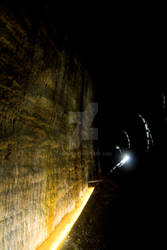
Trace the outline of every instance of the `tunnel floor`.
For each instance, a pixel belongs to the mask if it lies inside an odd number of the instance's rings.
[[[81,250],[92,249],[102,250],[127,248],[128,249],[143,249],[153,247],[156,249],[162,249],[160,245],[162,244],[163,236],[159,237],[158,233],[162,231],[162,225],[163,219],[160,214],[160,208],[157,202],[155,191],[156,187],[151,189],[142,179],[120,177],[115,176],[108,178],[104,177],[104,181],[95,185],[95,190],[82,213],[69,234],[60,250],[73,250],[77,249]]]

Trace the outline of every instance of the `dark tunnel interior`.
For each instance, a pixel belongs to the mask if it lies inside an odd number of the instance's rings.
[[[166,131],[167,119],[167,113],[166,100],[167,96],[166,73],[166,38],[163,25],[163,21],[156,16],[150,18],[147,11],[142,16],[135,11],[128,13],[124,8],[100,4],[91,6],[83,2],[74,7],[69,4],[65,4],[61,8],[55,1],[40,2],[27,2],[21,3],[0,1],[3,8],[7,9],[12,17],[22,24],[22,17],[31,20],[32,30],[30,34],[32,44],[35,44],[35,35],[40,27],[54,27],[57,35],[51,33],[47,41],[41,43],[44,48],[50,40],[56,41],[55,45],[60,54],[68,52],[73,59],[74,56],[89,73],[93,82],[94,96],[92,102],[98,104],[98,111],[93,120],[91,126],[98,129],[98,137],[95,141],[96,169],[88,181],[93,180],[103,179],[102,183],[97,183],[97,196],[102,197],[98,204],[98,199],[94,198],[101,214],[98,218],[89,207],[94,201],[92,197],[88,206],[89,212],[96,222],[90,230],[90,235],[83,235],[79,243],[70,242],[65,244],[64,250],[73,249],[96,249],[100,250],[117,249],[129,247],[133,249],[149,247],[153,247],[157,243],[157,249],[161,249],[165,238],[164,234],[166,223],[166,207],[165,203],[166,191],[166,158],[166,145],[167,135]],[[122,168],[109,172],[122,158],[125,153],[130,155],[130,159]],[[77,99],[80,104],[80,112],[85,111],[84,100]],[[15,248],[3,248],[6,244],[2,241],[2,249],[24,249],[19,246]],[[4,18],[0,24],[1,35],[5,29],[2,25]],[[75,241],[77,236],[72,232],[71,241]],[[102,221],[102,226],[98,229],[97,220]],[[1,57],[7,51],[0,48]],[[64,107],[65,103],[64,99],[58,103]],[[7,73],[12,74],[12,65]],[[83,217],[89,215],[81,215],[80,219],[84,221]],[[104,200],[105,195],[109,197],[108,201]],[[2,96],[0,98],[9,101],[6,97]],[[0,69],[3,73],[3,61]],[[32,86],[25,88],[25,93]],[[3,139],[6,135],[2,134],[0,138]],[[79,230],[76,224],[74,231]],[[52,60],[47,63],[52,66]],[[3,15],[0,11],[0,20]],[[104,197],[99,192],[104,192]],[[83,74],[81,78],[86,79]]]

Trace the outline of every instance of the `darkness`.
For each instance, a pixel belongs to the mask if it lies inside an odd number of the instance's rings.
[[[157,14],[145,8],[145,13],[136,10],[130,11],[129,6],[117,6],[119,7],[101,4],[91,6],[83,2],[74,7],[65,5],[61,8],[51,1],[50,3],[38,5],[32,9],[31,4],[27,4],[25,9],[25,2],[22,10],[33,15],[36,22],[46,19],[58,30],[58,43],[60,48],[69,50],[76,56],[77,56],[86,69],[91,73],[94,81],[96,93],[95,100],[98,104],[99,111],[95,119],[95,123],[99,130],[99,139],[98,141],[101,154],[101,161],[102,175],[106,175],[108,171],[113,167],[113,160],[115,149],[115,145],[119,145],[122,149],[127,149],[127,143],[122,133],[123,130],[127,131],[131,140],[131,153],[134,157],[132,170],[128,172],[121,170],[117,172],[110,177],[117,181],[123,190],[120,194],[119,204],[127,203],[126,207],[117,209],[117,216],[120,215],[115,223],[118,240],[122,237],[130,237],[134,238],[144,232],[146,237],[145,239],[141,237],[141,241],[147,240],[148,243],[154,242],[152,238],[156,237],[160,243],[163,238],[162,229],[165,222],[166,215],[165,210],[165,198],[166,182],[165,177],[166,129],[165,110],[163,110],[163,104],[162,93],[167,94],[166,83],[166,41],[165,30],[163,26],[163,14],[160,19]],[[146,139],[143,124],[136,114],[142,114],[147,121],[154,140],[154,146],[146,153]],[[111,153],[111,156],[105,156],[105,153]],[[153,224],[157,231],[153,231]],[[159,230],[161,239],[157,234]],[[12,7],[17,9],[17,4]],[[33,11],[38,7],[38,12]]]
[[[135,11],[133,14],[124,9],[101,5],[92,7],[83,5],[85,6],[77,6],[77,9],[64,14],[62,18],[64,22],[59,26],[61,31],[68,35],[67,40],[68,46],[79,58],[92,75],[94,80],[96,92],[96,102],[98,102],[99,111],[95,121],[96,126],[99,130],[99,144],[101,155],[101,162],[102,174],[106,175],[113,166],[114,159],[118,157],[115,153],[115,144],[126,150],[127,146],[127,142],[123,137],[122,130],[126,130],[131,140],[132,169],[128,171],[121,170],[113,174],[110,178],[115,180],[121,187],[120,195],[116,204],[112,212],[115,213],[114,222],[112,215],[108,217],[109,221],[114,224],[115,230],[112,232],[107,223],[105,231],[108,238],[110,238],[110,232],[115,236],[115,243],[117,247],[131,247],[135,250],[137,246],[154,246],[157,242],[159,250],[164,239],[163,232],[163,226],[166,220],[165,203],[164,199],[166,187],[165,172],[166,133],[165,110],[163,110],[162,93],[166,94],[166,45],[165,47],[166,40],[164,32],[163,20],[163,16],[151,15],[151,12],[147,11],[143,13]],[[146,153],[146,139],[143,124],[137,116],[137,114],[142,114],[148,122],[154,141],[154,146]],[[107,157],[108,153],[113,155]]]
[[[166,188],[165,171],[166,133],[165,111],[163,110],[162,94],[166,92],[166,65],[165,61],[166,55],[166,42],[163,25],[163,21],[155,15],[151,17],[146,10],[146,14],[135,13],[131,16],[128,12],[116,10],[111,7],[102,5],[104,6],[98,6],[97,10],[81,6],[77,12],[69,12],[60,27],[65,33],[68,29],[68,42],[69,46],[77,55],[88,70],[92,73],[95,85],[96,93],[96,101],[99,106],[99,111],[95,121],[99,130],[99,144],[101,155],[101,162],[102,174],[106,175],[113,166],[115,156],[115,144],[126,150],[128,144],[123,137],[122,130],[126,130],[131,138],[132,169],[128,172],[122,170],[115,173],[111,176],[122,188],[116,205],[112,212],[115,213],[115,220],[108,218],[116,227],[113,233],[106,222],[106,234],[110,239],[110,233],[114,234],[117,247],[131,247],[135,250],[137,246],[154,246],[157,242],[159,250],[164,239],[163,232],[163,225],[165,225],[166,218],[164,197]],[[137,116],[137,114],[142,114],[148,122],[154,141],[154,146],[146,153],[146,139],[143,124]],[[113,156],[105,156],[110,152]]]

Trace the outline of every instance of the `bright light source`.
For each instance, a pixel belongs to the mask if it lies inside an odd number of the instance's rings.
[[[122,160],[113,167],[109,172],[110,173],[112,173],[116,168],[120,168],[130,159],[129,155],[125,155]]]
[[[125,155],[121,162],[121,165],[125,164],[130,158],[128,155]]]
[[[73,210],[63,218],[61,222],[57,225],[54,231],[46,241],[38,248],[36,249],[41,250],[53,250],[60,249],[60,247],[65,238],[66,238],[72,227],[80,215],[82,211],[90,197],[94,189],[94,187],[89,187],[87,190],[78,202]]]
[[[121,168],[130,158],[128,155],[125,155],[123,158],[116,166],[117,167]]]

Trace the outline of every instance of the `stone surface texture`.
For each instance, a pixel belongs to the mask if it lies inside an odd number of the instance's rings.
[[[0,249],[7,250],[33,250],[46,239],[65,214],[72,210],[76,201],[87,187],[88,177],[94,175],[95,163],[94,145],[92,141],[84,141],[81,145],[77,142],[82,139],[82,134],[85,133],[87,121],[92,117],[92,113],[85,115],[82,120],[77,118],[78,112],[85,110],[88,104],[93,101],[93,84],[89,74],[72,54],[60,46],[60,40],[54,26],[42,19],[38,23],[33,16],[20,11],[12,12],[6,5],[0,4]]]

